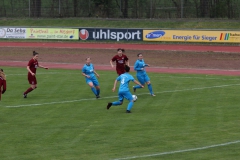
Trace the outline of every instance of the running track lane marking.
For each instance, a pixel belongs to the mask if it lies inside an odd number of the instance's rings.
[[[28,104],[24,105],[12,106],[6,106],[4,107],[11,108],[26,107],[31,106],[29,107],[34,106],[49,105],[53,104],[57,104],[70,103],[84,101],[92,100],[96,100],[96,98],[91,98],[89,99],[85,99],[73,100],[69,101],[53,102],[46,103],[36,104]],[[229,85],[213,86],[209,87],[195,88],[188,89],[178,90],[169,91],[155,92],[156,93],[160,94],[165,93],[178,92],[187,91],[200,90],[205,89],[216,88],[220,88],[232,86],[239,86],[240,84],[229,84]],[[109,97],[104,97],[99,99],[106,99],[115,98],[119,96],[111,96]],[[143,93],[141,94],[137,94],[140,95],[146,95],[150,93]]]
[[[181,153],[195,151],[203,150],[211,148],[221,147],[222,146],[226,146],[228,145],[240,143],[240,140],[235,141],[231,142],[230,142],[219,144],[202,147],[189,149],[175,151],[165,152],[152,154],[139,156],[135,156],[122,158],[112,159],[115,160],[126,160],[140,158],[152,157],[157,156],[168,155],[177,153]]]

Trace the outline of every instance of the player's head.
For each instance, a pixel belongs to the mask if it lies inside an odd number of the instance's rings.
[[[126,51],[122,48],[119,48],[117,49],[118,55],[122,55],[123,51],[124,52]]]
[[[130,71],[130,67],[127,65],[125,65],[124,68],[126,72],[129,72]]]
[[[34,59],[38,59],[38,56],[40,54],[35,51],[33,51],[33,57]]]
[[[142,61],[143,57],[142,53],[138,53],[137,56],[140,61],[141,59]]]
[[[90,64],[91,60],[90,56],[89,58],[88,56],[86,59],[86,64]]]

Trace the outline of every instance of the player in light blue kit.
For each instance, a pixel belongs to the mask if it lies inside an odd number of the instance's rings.
[[[137,75],[136,75],[138,80],[141,84],[142,85],[144,86],[146,82],[147,83],[149,91],[151,96],[155,96],[154,92],[153,94],[152,86],[150,80],[150,79],[147,74],[145,70],[146,65],[147,66],[149,67],[150,66],[149,64],[145,64],[145,62],[144,62],[142,53],[140,53],[136,56],[138,56],[138,60],[136,61],[134,65],[134,69],[137,73]],[[139,85],[135,85],[137,86],[133,86],[134,93],[135,91],[136,93],[136,89],[141,88],[143,88]]]
[[[94,66],[91,62],[91,58],[89,57],[87,58],[86,59],[86,63],[83,67],[82,70],[82,74],[85,78],[86,79],[86,83],[90,86],[92,91],[95,95],[97,99],[100,98],[100,88],[99,83],[96,77],[95,78],[95,74],[99,79],[99,76],[97,72],[95,71],[94,70]]]
[[[124,98],[125,98],[130,101],[127,107],[126,113],[131,113],[131,108],[132,108],[134,103],[131,92],[130,93],[129,86],[129,82],[132,81],[142,87],[144,87],[139,82],[134,79],[132,75],[129,74],[130,68],[129,66],[125,65],[124,67],[126,72],[118,77],[117,78],[114,83],[114,86],[112,90],[113,92],[115,91],[117,82],[120,81],[120,85],[118,94],[119,100],[119,101],[112,102],[108,103],[107,108],[108,110],[113,104],[113,106],[122,105]]]

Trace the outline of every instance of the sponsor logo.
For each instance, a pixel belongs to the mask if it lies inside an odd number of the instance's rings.
[[[232,37],[236,37],[234,38],[240,37],[240,34],[236,33],[221,33],[220,36],[220,40],[229,40],[231,36]]]
[[[87,29],[81,29],[79,33],[79,38],[82,40],[88,40],[86,39],[93,40],[114,40],[118,41],[123,40],[142,40],[142,32],[141,30],[131,29]]]
[[[1,28],[0,29],[0,38],[4,38],[6,34],[6,33],[5,29]]]
[[[150,39],[154,39],[159,38],[165,35],[165,32],[163,31],[155,31],[148,33],[145,37],[145,38]]]
[[[89,36],[89,32],[85,29],[81,29],[79,33],[79,36],[81,40],[87,40]]]

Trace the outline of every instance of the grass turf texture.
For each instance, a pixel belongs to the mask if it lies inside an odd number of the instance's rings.
[[[137,159],[153,160],[158,159],[200,159],[212,160],[239,159],[240,143],[200,150],[155,156],[153,154],[197,148],[231,142],[239,141],[240,123],[239,117],[240,111],[239,104],[240,84],[240,77],[173,74],[165,74],[149,73],[157,98],[149,96],[147,88],[136,91],[138,99],[134,104],[131,115],[125,113],[127,101],[125,100],[123,105],[118,107],[114,106],[106,111],[106,103],[117,100],[117,92],[111,92],[116,73],[108,71],[98,71],[101,77],[99,80],[101,88],[101,99],[96,100],[90,89],[86,84],[80,70],[58,70],[52,69],[48,71],[39,68],[37,78],[39,83],[37,89],[28,95],[27,99],[22,99],[22,94],[29,86],[26,78],[27,74],[25,68],[3,67],[7,75],[8,89],[3,96],[0,105],[0,144],[0,160],[33,159],[37,160],[70,159],[74,160],[81,159],[88,160],[99,159],[112,159],[136,156],[153,155],[151,156]]]

